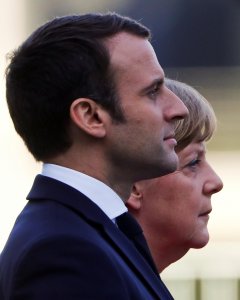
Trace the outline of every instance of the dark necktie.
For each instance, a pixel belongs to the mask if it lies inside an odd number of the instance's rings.
[[[161,299],[164,300],[174,300],[174,299],[165,285],[162,281],[158,272],[155,264],[152,257],[143,233],[142,229],[136,220],[132,217],[130,213],[127,212],[123,214],[116,218],[116,222],[119,228],[135,246],[140,253],[145,259],[148,263],[159,280],[161,292]]]
[[[116,218],[116,222],[119,228],[128,238],[128,239],[132,241],[137,249],[145,259],[151,267],[156,275],[159,277],[159,273],[152,258],[151,254],[144,236],[143,234],[143,230],[142,229],[135,219],[132,217],[130,213],[127,212],[123,214]]]

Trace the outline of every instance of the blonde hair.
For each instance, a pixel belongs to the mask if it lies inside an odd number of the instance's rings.
[[[170,79],[166,79],[166,85],[172,92],[178,96],[189,110],[189,115],[183,120],[177,121],[176,126],[175,137],[178,143],[175,151],[180,151],[192,142],[195,141],[199,142],[202,141],[208,141],[212,136],[216,128],[216,117],[212,107],[208,101],[196,90],[190,86],[184,83],[174,80]]]

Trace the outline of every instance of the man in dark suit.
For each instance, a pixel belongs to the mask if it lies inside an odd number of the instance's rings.
[[[174,121],[187,113],[186,106],[164,86],[164,73],[149,42],[149,30],[142,25],[128,18],[109,13],[104,15],[98,14],[76,15],[57,18],[45,24],[35,31],[14,53],[7,70],[7,100],[10,112],[15,128],[36,160],[43,162],[42,174],[38,175],[28,196],[28,203],[18,217],[0,258],[0,298],[4,300],[81,299],[138,299],[171,299],[171,296],[156,273],[150,258],[136,248],[132,238],[121,232],[116,220],[127,211],[123,200],[127,198],[134,181],[163,175],[176,169],[177,157],[174,151]]]

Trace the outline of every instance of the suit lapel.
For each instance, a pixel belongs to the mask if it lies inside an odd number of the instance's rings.
[[[27,198],[28,199],[33,201],[39,199],[46,199],[59,202],[79,214],[88,222],[92,224],[92,226],[96,227],[100,230],[104,230],[118,251],[131,268],[134,269],[137,274],[153,293],[156,296],[160,299],[166,300],[171,298],[167,296],[168,291],[162,282],[153,271],[133,245],[105,214],[96,204],[91,201],[84,195],[75,189],[59,181],[39,174],[35,179],[33,186]]]
[[[140,253],[136,249],[134,245],[126,238],[124,234],[119,231],[118,229],[113,226],[106,226],[104,228],[106,232],[113,242],[118,249],[125,261],[127,261],[128,265],[132,267],[138,275],[152,291],[155,295],[165,300],[169,298],[164,297],[165,293],[163,291],[163,287],[164,285],[160,279],[156,275],[151,268],[146,262]],[[117,235],[116,233],[117,230]]]

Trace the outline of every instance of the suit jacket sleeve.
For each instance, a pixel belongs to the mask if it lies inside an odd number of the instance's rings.
[[[10,298],[12,300],[32,299],[36,300],[49,299],[63,300],[76,299],[85,299],[89,300],[104,299],[104,300],[111,299],[121,300],[130,299],[129,292],[126,281],[122,278],[114,262],[101,248],[97,248],[95,244],[91,244],[89,241],[79,244],[80,242],[70,237],[64,237],[64,242],[66,246],[63,249],[63,237],[52,240],[44,240],[40,242],[24,254],[19,265],[12,288],[13,293]],[[106,274],[111,274],[106,278]]]

